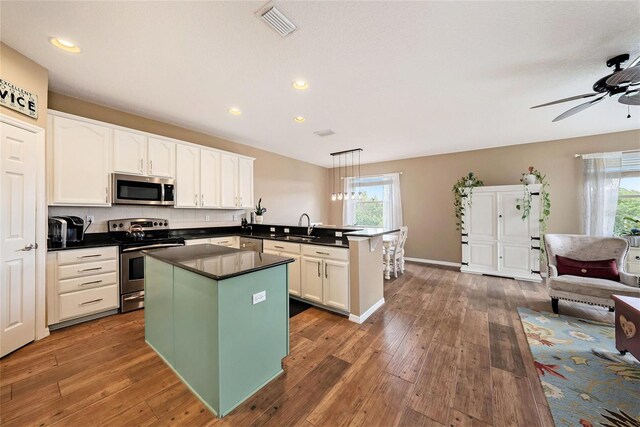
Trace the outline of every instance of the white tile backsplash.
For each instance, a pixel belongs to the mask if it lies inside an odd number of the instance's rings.
[[[87,215],[93,215],[96,221],[87,229],[87,233],[108,232],[107,220],[126,218],[139,218],[144,217],[168,219],[171,228],[191,228],[239,225],[241,218],[249,216],[249,210],[190,209],[184,209],[168,207],[128,206],[122,205],[105,208],[95,207],[69,207],[49,206],[49,216],[65,216],[70,215],[77,216],[86,221]],[[209,216],[210,221],[205,221],[206,216]]]

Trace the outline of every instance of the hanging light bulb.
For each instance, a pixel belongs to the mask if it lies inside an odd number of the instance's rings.
[[[337,197],[338,196],[334,193],[331,194],[331,199],[332,201],[336,201]]]
[[[349,194],[348,192],[344,192],[344,199],[347,200],[349,199]]]
[[[351,199],[354,200],[356,199],[356,194],[357,193],[353,192],[351,194]]]
[[[341,192],[340,191],[337,195],[337,199],[339,200],[343,200],[343,193]]]

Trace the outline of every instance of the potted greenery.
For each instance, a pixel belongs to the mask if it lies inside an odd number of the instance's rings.
[[[255,209],[256,219],[256,223],[258,224],[262,224],[263,222],[263,214],[267,212],[267,209],[261,206],[261,201],[262,199],[260,198],[258,203]]]
[[[520,180],[524,185],[524,193],[522,199],[517,199],[515,208],[522,212],[522,220],[525,220],[530,216],[532,195],[528,186],[537,183],[542,185],[540,193],[542,208],[541,216],[539,220],[540,224],[540,235],[544,234],[547,228],[547,222],[550,215],[551,205],[549,190],[549,185],[546,180],[546,176],[532,166],[528,167],[528,173],[523,173]],[[541,252],[544,252],[543,241],[541,237]]]
[[[466,204],[464,198],[471,196],[474,187],[484,186],[484,182],[478,179],[473,172],[469,172],[466,176],[461,177],[453,186],[452,191],[454,194],[454,208],[455,216],[457,220],[456,225],[456,229],[460,231],[464,231],[464,221],[463,219],[465,206]],[[471,202],[469,198],[469,205]]]

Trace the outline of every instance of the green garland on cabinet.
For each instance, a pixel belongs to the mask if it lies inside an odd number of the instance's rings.
[[[522,178],[520,180],[524,185],[523,193],[523,198],[516,201],[516,209],[522,211],[522,220],[526,220],[530,216],[532,196],[526,180],[526,175],[530,174],[536,176],[536,181],[542,185],[540,194],[542,209],[541,216],[539,220],[540,224],[540,247],[541,253],[544,253],[544,240],[542,237],[547,228],[547,223],[551,210],[551,203],[549,191],[549,184],[546,180],[546,176],[532,166],[530,166],[527,174],[522,174]]]
[[[456,230],[461,231],[464,229],[464,221],[463,219],[465,206],[464,199],[466,197],[470,197],[474,187],[484,186],[484,183],[475,176],[474,172],[470,172],[465,176],[461,177],[453,186],[452,191],[454,194],[454,208],[455,216],[457,220],[456,225]],[[469,199],[469,206],[471,202],[471,199]],[[468,188],[468,194],[465,193]]]

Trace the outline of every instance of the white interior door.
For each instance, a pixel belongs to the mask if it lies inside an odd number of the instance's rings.
[[[36,177],[37,165],[36,136],[32,133],[1,122],[0,127],[0,205],[0,259],[1,263],[0,292],[0,358],[35,339],[36,274],[35,270],[36,216]]]

